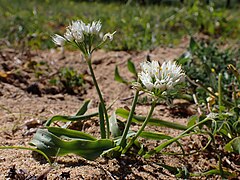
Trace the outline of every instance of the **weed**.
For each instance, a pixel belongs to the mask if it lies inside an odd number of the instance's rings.
[[[197,42],[192,38],[189,44],[189,51],[184,54],[176,60],[181,64],[182,64],[183,68],[188,76],[189,77],[196,82],[201,85],[196,88],[196,92],[198,97],[199,97],[200,103],[206,103],[206,100],[210,93],[214,94],[218,91],[217,78],[219,73],[223,74],[222,80],[223,84],[222,90],[224,93],[224,99],[231,101],[233,97],[233,85],[236,84],[236,79],[234,75],[230,72],[227,69],[228,64],[232,64],[236,67],[240,67],[240,64],[238,58],[239,51],[234,49],[221,49],[219,45],[215,42],[209,42],[203,41]],[[209,92],[205,91],[203,88],[211,90]]]
[[[62,90],[59,90],[65,92],[69,94],[74,94],[79,93],[79,87],[83,87],[84,83],[84,76],[83,74],[79,74],[72,68],[64,67],[59,70],[59,73],[55,73],[57,74],[50,80],[50,84],[55,85],[53,86],[57,86]]]

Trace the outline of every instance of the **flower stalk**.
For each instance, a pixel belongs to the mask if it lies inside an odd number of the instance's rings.
[[[140,135],[145,128],[149,121],[151,117],[155,107],[156,107],[156,101],[154,100],[152,104],[149,112],[146,118],[141,127],[136,134],[130,141],[124,149],[122,153],[123,153],[123,154],[127,152],[130,147],[131,147],[134,142]]]
[[[91,55],[90,55],[86,57],[86,60],[91,74],[93,81],[95,87],[98,94],[101,105],[104,112],[104,114],[106,122],[106,138],[109,139],[110,135],[109,119],[108,116],[106,107],[102,94],[97,82],[92,66],[91,59]]]
[[[75,20],[77,21],[72,21],[68,27],[67,26],[66,31],[63,36],[56,34],[52,36],[52,39],[55,44],[59,46],[64,46],[65,43],[68,43],[79,48],[83,55],[88,65],[92,78],[95,87],[99,97],[100,103],[100,107],[99,109],[103,110],[103,113],[105,117],[106,123],[106,129],[105,131],[105,126],[103,121],[101,119],[100,125],[101,137],[102,139],[106,138],[109,139],[110,137],[110,127],[109,120],[105,103],[101,92],[96,79],[92,66],[91,58],[94,51],[105,43],[108,41],[106,40],[112,41],[114,33],[106,33],[101,40],[101,41],[96,44],[95,43],[95,39],[99,35],[102,25],[100,21],[94,21],[90,23],[86,24],[83,21],[79,20]]]
[[[174,89],[176,85],[180,83],[184,78],[186,74],[182,71],[181,66],[179,66],[174,62],[165,62],[160,66],[159,62],[157,61],[147,61],[142,63],[141,62],[141,67],[142,71],[138,74],[138,77],[140,81],[140,83],[136,82],[135,85],[138,90],[137,90],[133,101],[132,108],[129,114],[128,118],[120,144],[121,148],[123,148],[122,153],[126,153],[129,148],[131,147],[134,142],[140,135],[143,131],[151,117],[153,112],[156,105],[156,101],[159,99],[167,99],[167,95],[168,91]],[[131,123],[134,110],[137,102],[136,98],[140,90],[141,90],[148,93],[152,96],[153,100],[150,110],[148,114],[141,127],[136,134],[130,141],[127,145],[126,142],[126,137]]]
[[[124,148],[126,145],[126,138],[129,131],[130,126],[132,121],[132,118],[134,113],[138,98],[139,94],[139,90],[136,90],[132,104],[131,110],[130,110],[126,125],[125,126],[121,139],[120,143],[119,144],[120,147]]]

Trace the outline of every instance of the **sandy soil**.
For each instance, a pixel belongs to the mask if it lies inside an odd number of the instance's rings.
[[[0,54],[0,146],[27,146],[37,128],[42,125],[45,120],[54,115],[74,115],[85,99],[91,99],[92,101],[89,113],[97,110],[98,98],[94,88],[91,83],[91,79],[86,65],[78,52],[63,51],[59,50],[37,51],[18,51],[10,49],[3,49]],[[191,172],[199,172],[216,167],[217,160],[215,155],[211,151],[185,157],[179,156],[170,156],[159,154],[149,159],[144,159],[138,156],[124,156],[117,159],[99,158],[95,161],[88,161],[80,157],[73,155],[69,155],[62,157],[58,157],[55,162],[55,167],[46,174],[48,179],[62,179],[69,176],[69,179],[175,179],[175,176],[163,168],[158,164],[163,164],[172,165],[176,167],[186,167]],[[161,62],[165,60],[172,60],[182,54],[186,48],[186,42],[182,46],[175,48],[158,48],[151,51],[135,52],[113,52],[97,51],[93,57],[93,64],[97,79],[107,104],[111,104],[116,98],[117,100],[111,110],[112,112],[118,107],[131,107],[131,99],[123,101],[122,99],[127,98],[132,96],[134,91],[125,85],[114,81],[114,69],[117,64],[121,74],[128,79],[131,79],[131,75],[127,69],[127,60],[130,58],[138,66],[149,55],[151,59],[157,60]],[[0,179],[5,179],[9,173],[14,164],[17,170],[24,170],[24,176],[38,176],[49,170],[50,166],[44,160],[34,153],[24,150],[0,150]],[[84,77],[87,82],[84,89],[78,90],[75,95],[70,95],[60,90],[50,88],[48,82],[48,75],[55,72],[62,67],[72,67],[80,73],[85,73]],[[192,113],[186,114],[173,113],[166,105],[158,105],[154,113],[154,117],[183,124],[187,124],[187,118]],[[30,62],[40,62],[45,61],[49,66],[41,69],[44,73],[40,78],[36,78],[35,74],[36,70],[29,71],[28,66]],[[204,137],[191,137],[183,140],[183,144],[190,149],[200,148]],[[98,120],[93,118],[92,120],[86,121],[86,131],[95,134],[98,132]],[[180,131],[158,127],[148,126],[147,129],[166,133],[173,136],[178,134]],[[145,105],[139,105],[136,110],[136,114],[146,115],[150,106]],[[161,143],[145,140],[144,142],[149,148]],[[175,144],[168,148],[168,151],[178,150]],[[136,131],[138,127],[136,124],[132,129]],[[32,89],[32,85],[36,85],[37,89]],[[218,176],[206,178],[218,179]]]

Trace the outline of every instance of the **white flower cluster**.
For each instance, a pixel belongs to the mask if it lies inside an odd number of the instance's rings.
[[[140,80],[147,90],[152,91],[159,90],[162,92],[166,90],[171,89],[177,84],[182,81],[185,75],[186,74],[182,71],[181,66],[178,66],[175,62],[171,62],[171,61],[165,62],[160,66],[158,62],[156,61],[149,62],[147,61],[140,64],[141,66],[142,71],[138,74]]]
[[[76,20],[78,21],[72,21],[72,22],[66,29],[64,36],[63,36],[56,34],[52,36],[52,38],[53,42],[57,45],[62,46],[64,45],[65,41],[71,42],[73,41],[77,43],[80,43],[84,41],[85,36],[92,35],[96,35],[100,32],[102,25],[100,21],[94,21],[91,23],[86,24],[82,21],[80,20]],[[111,41],[115,32],[113,33],[108,33],[103,36],[103,41],[106,41],[109,37],[110,41]]]

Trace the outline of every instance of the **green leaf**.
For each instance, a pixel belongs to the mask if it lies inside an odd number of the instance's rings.
[[[194,39],[195,38],[191,37],[189,47],[190,51],[193,52],[198,48],[198,44],[197,43]]]
[[[240,85],[240,75],[238,71],[235,66],[234,66],[231,64],[229,64],[228,67],[229,70],[233,73],[237,80]]]
[[[144,148],[144,145],[137,140],[135,140],[132,147],[138,151],[138,155],[142,156],[143,155],[146,153],[146,148]]]
[[[232,131],[232,127],[231,127],[229,122],[224,121],[220,120],[221,121],[217,121],[218,126],[217,124],[217,126],[218,130],[217,128],[217,133],[220,133],[223,137],[225,136],[231,139],[232,139],[233,135],[234,136]]]
[[[182,56],[181,54],[181,58],[180,56],[176,61],[178,64],[182,65],[186,64],[189,60],[189,58],[185,58],[184,56],[186,55],[184,53]]]
[[[105,151],[114,147],[114,142],[108,139],[95,140],[79,139],[68,137],[68,140],[62,139],[46,129],[38,129],[31,142],[30,141],[30,145],[36,146],[39,150],[43,152],[48,156],[54,156],[58,155],[60,156],[68,154],[76,154],[88,160],[93,160],[97,158]]]
[[[68,129],[56,127],[47,127],[48,131],[61,138],[70,139],[80,139],[93,140],[97,140],[96,138],[90,135],[80,131]]]
[[[127,139],[137,134],[136,133],[136,132],[129,130],[127,134],[126,139]],[[121,140],[122,136],[117,136],[119,137],[114,138],[114,141],[116,145],[120,145],[119,144]]]
[[[137,72],[134,64],[131,60],[132,59],[128,59],[127,66],[129,71],[136,76],[137,76]]]
[[[158,140],[168,139],[172,139],[172,137],[164,134],[163,133],[151,132],[143,131],[140,135],[140,137],[149,139]]]
[[[90,101],[91,100],[86,100],[88,101],[85,101],[83,105],[82,105],[80,109],[76,114],[76,116],[82,115],[86,113],[88,109]]]
[[[164,142],[158,146],[154,148],[155,149],[149,151],[149,152],[144,155],[145,158],[148,158],[154,154],[161,152],[162,150],[171,144],[177,141],[186,135],[190,134],[188,133],[194,130],[193,129],[199,126],[200,125],[212,120],[208,118],[205,118],[205,119],[190,127],[181,133],[177,136]]]
[[[192,116],[189,118],[187,126],[188,128],[192,126],[197,122],[198,118],[198,117],[199,116],[196,115]]]
[[[76,114],[75,116],[79,116],[85,114],[87,112],[90,101],[91,100],[88,100],[84,102],[84,103]],[[64,125],[61,127],[66,128],[73,122],[69,121]]]
[[[235,131],[237,131],[235,132],[240,133],[240,121],[237,121],[233,123],[234,132]]]
[[[149,122],[148,123],[149,125],[162,126],[174,129],[182,130],[186,130],[187,128],[186,126],[179,124],[175,123],[162,120],[155,118],[150,118]],[[129,111],[126,110],[122,108],[119,108],[116,110],[116,114],[122,117],[127,119],[129,114]],[[134,115],[133,116],[132,122],[139,123],[143,123],[146,118],[147,117],[142,116],[138,116]]]
[[[119,126],[118,126],[115,112],[113,112],[109,120],[110,126],[110,130],[111,134],[113,137],[117,137],[121,135],[120,134]]]
[[[148,132],[144,131],[139,135],[143,138],[145,138],[155,140],[161,140],[168,139],[166,140],[173,139],[173,137],[166,135],[162,133],[152,132]],[[179,144],[179,141],[176,141],[176,142],[179,146],[181,149],[183,153],[184,155],[185,153],[183,148],[180,142]]]
[[[224,148],[226,151],[233,152],[240,154],[240,137],[237,137],[233,139],[228,143],[226,144]]]
[[[86,120],[99,114],[97,113],[93,113],[91,114],[86,115],[74,116],[66,116],[58,115],[54,116],[48,120],[45,124],[45,126],[50,126],[51,123],[55,121],[67,122],[70,121],[77,121]]]
[[[118,69],[117,65],[115,68],[115,73],[114,80],[115,80],[121,83],[128,84],[128,82],[121,77],[118,70]]]

